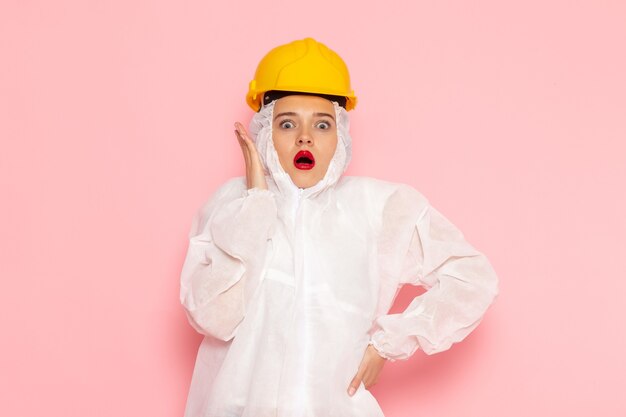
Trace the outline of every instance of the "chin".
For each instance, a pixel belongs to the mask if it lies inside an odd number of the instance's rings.
[[[316,175],[306,174],[300,174],[299,172],[291,176],[292,180],[297,187],[302,188],[308,188],[313,186],[318,183],[320,179]]]

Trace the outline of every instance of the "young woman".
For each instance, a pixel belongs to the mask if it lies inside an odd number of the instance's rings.
[[[429,354],[440,352],[465,338],[478,324],[498,293],[498,279],[487,258],[466,241],[462,233],[411,186],[367,177],[343,176],[351,158],[348,113],[356,103],[345,64],[336,53],[310,38],[276,47],[263,58],[251,83],[247,103],[256,111],[248,131],[238,122],[234,131],[244,156],[246,175],[225,182],[196,214],[189,235],[189,247],[181,275],[181,301],[192,326],[205,337],[199,349],[186,408],[185,417],[295,417],[380,417],[384,415],[368,388],[375,384],[386,361],[407,360],[418,348]],[[414,299],[402,314],[387,314],[401,285],[422,285],[428,290]]]

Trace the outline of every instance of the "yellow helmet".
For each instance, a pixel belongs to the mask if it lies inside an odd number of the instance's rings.
[[[309,37],[302,40],[298,40],[272,49],[260,62],[256,70],[255,77],[249,84],[249,90],[245,100],[254,111],[259,111],[264,93],[275,90],[289,92],[299,92],[330,96],[346,97],[346,110],[351,110],[356,106],[357,100],[353,90],[351,90],[349,73],[346,65],[340,56],[323,44]]]

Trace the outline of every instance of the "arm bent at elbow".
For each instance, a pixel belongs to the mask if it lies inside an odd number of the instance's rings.
[[[237,327],[245,316],[248,303],[257,288],[277,216],[277,209],[273,194],[269,191],[257,188],[247,189],[236,188],[224,190],[225,186],[195,215],[189,235],[189,245],[181,274],[180,300],[185,310],[190,323],[198,332],[226,341],[234,337]]]
[[[453,343],[459,342],[475,329],[498,294],[498,278],[488,259],[465,240],[463,234],[446,218],[424,200],[410,232],[404,239],[410,243],[403,251],[404,255],[399,270],[399,285],[407,284],[423,286],[428,291],[416,297],[402,313],[381,315],[374,321],[370,343],[385,357],[392,360],[405,360],[419,348],[429,355],[449,349]]]

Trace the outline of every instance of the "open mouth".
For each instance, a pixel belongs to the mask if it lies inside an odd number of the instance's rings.
[[[307,170],[311,169],[315,166],[315,161],[312,153],[308,151],[304,150],[297,153],[294,158],[294,164],[298,169]]]

